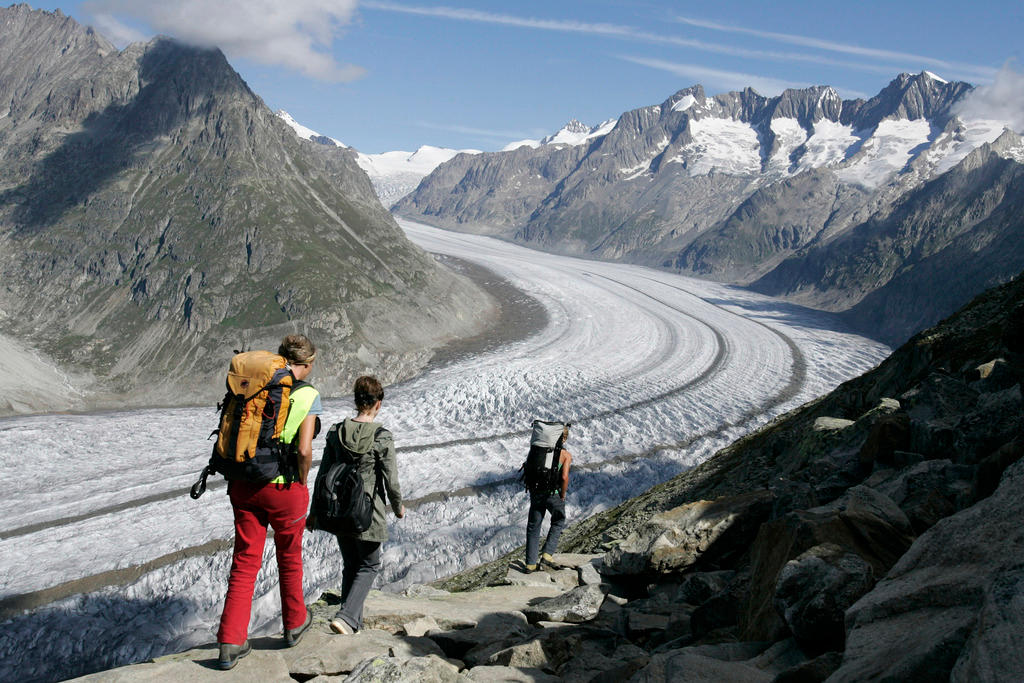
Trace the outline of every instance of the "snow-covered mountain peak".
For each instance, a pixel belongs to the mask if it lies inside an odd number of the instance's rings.
[[[468,149],[460,150],[423,145],[414,152],[402,151],[394,151],[377,154],[358,153],[356,159],[358,165],[366,172],[383,204],[388,207],[416,188],[422,178],[431,173],[436,167],[461,153],[472,154],[481,154],[479,150]]]
[[[321,134],[299,123],[286,111],[282,109],[276,112],[277,116],[293,129],[300,138],[321,144],[332,146],[347,147],[345,144],[333,138]]]
[[[543,145],[556,145],[560,144],[574,146],[583,144],[590,140],[607,134],[617,123],[618,119],[609,119],[595,126],[590,127],[574,118],[554,134],[545,137],[538,140],[526,139],[513,142],[502,148],[501,152],[513,151],[522,147],[527,147],[535,149]]]

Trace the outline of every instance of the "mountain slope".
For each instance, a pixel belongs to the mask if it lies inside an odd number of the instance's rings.
[[[273,347],[284,332],[303,331],[324,349],[316,376],[328,394],[344,393],[350,376],[369,368],[389,379],[408,374],[424,363],[432,347],[477,329],[492,307],[488,298],[465,280],[439,268],[430,257],[409,243],[375,196],[351,152],[303,142],[254,95],[217,50],[199,50],[161,38],[117,52],[102,38],[62,16],[16,6],[2,11],[0,82],[12,109],[0,121],[0,271],[6,286],[0,293],[4,333],[48,356],[58,368],[91,374],[95,381],[73,384],[90,395],[81,405],[192,403],[219,395],[222,369],[233,347]]]

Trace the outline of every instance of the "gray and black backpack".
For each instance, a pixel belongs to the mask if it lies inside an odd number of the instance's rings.
[[[564,439],[564,432],[572,423],[533,420],[530,449],[526,459],[520,469],[520,481],[530,493],[549,493],[559,490],[561,480],[559,461]]]

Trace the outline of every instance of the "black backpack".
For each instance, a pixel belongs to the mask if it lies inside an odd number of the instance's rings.
[[[344,429],[344,423],[337,423],[331,427],[327,435],[327,443],[314,486],[311,502],[311,514],[314,528],[337,534],[361,534],[371,526],[374,509],[373,492],[365,492],[359,469],[363,454],[355,453],[346,448],[339,433]],[[380,481],[379,462],[375,462],[376,480]],[[374,436],[375,441],[384,428],[380,426]]]
[[[533,430],[530,449],[526,459],[520,469],[520,481],[530,493],[550,493],[559,490],[561,485],[561,474],[559,463],[562,449],[564,428],[569,427],[570,423],[550,422],[535,420],[532,427]]]

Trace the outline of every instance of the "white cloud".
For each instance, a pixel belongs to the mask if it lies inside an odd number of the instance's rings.
[[[916,71],[924,67],[936,67],[948,73],[953,72],[970,74],[970,78],[988,81],[994,76],[996,70],[988,67],[951,62],[926,56],[889,50],[870,48],[806,36],[766,31],[708,21],[686,17],[676,17],[679,22],[692,26],[716,31],[749,35],[778,42],[873,59],[895,60],[909,66],[910,71]]]
[[[137,29],[128,25],[109,14],[98,15],[93,17],[92,25],[100,34],[112,41],[115,45],[122,47],[128,44],[145,40],[149,37]]]
[[[713,91],[722,90],[735,91],[750,87],[762,95],[774,96],[789,88],[799,89],[809,87],[809,84],[792,82],[745,73],[715,69],[701,65],[679,63],[633,56],[620,56],[621,59],[640,65],[665,71],[689,80],[692,83],[701,83]]]
[[[463,134],[485,139],[502,140],[544,136],[548,132],[537,130],[530,132],[511,130],[484,129],[454,124],[439,124],[422,121],[418,121],[414,124],[419,127]]]
[[[155,33],[167,34],[185,42],[205,47],[219,47],[230,57],[241,57],[263,64],[283,66],[317,79],[329,81],[351,81],[366,73],[362,67],[337,62],[330,50],[333,42],[343,27],[350,23],[357,6],[357,0],[220,0],[213,2],[201,0],[90,0],[82,6],[93,16],[96,27],[102,32],[106,29],[112,32],[111,38],[120,43],[126,37],[137,40],[140,34],[126,25],[125,20],[130,19],[146,24]]]
[[[1024,133],[1024,74],[1014,61],[1008,61],[997,74],[992,84],[976,88],[954,107],[954,113],[966,120],[989,120],[1000,121],[1018,133]]]
[[[365,0],[360,4],[363,9],[385,11],[453,20],[492,24],[539,30],[596,35],[610,38],[693,49],[710,53],[749,59],[788,62],[804,62],[848,68],[867,72],[891,74],[900,71],[900,67],[879,64],[832,59],[818,54],[753,49],[714,42],[703,41],[687,37],[654,33],[626,25],[603,23],[590,23],[572,20],[543,19],[444,6],[428,7],[403,4],[386,0]],[[720,26],[708,24],[705,28]]]

